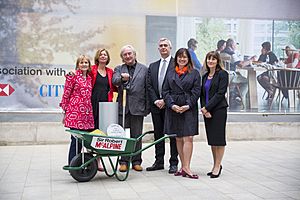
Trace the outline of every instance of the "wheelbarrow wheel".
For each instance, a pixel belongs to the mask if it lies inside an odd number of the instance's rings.
[[[70,173],[73,178],[79,182],[85,182],[89,181],[96,175],[97,171],[97,163],[96,159],[95,159],[85,167],[81,169],[77,170],[70,170]],[[71,160],[70,166],[73,167],[78,167],[82,165],[82,153],[78,154]],[[94,158],[93,157],[93,156],[94,155],[85,153],[84,156],[84,163]]]

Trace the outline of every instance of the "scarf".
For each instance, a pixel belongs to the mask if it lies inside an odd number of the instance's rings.
[[[175,69],[176,73],[180,76],[184,74],[188,71],[188,67],[186,66],[181,69],[180,70],[179,66],[176,66]]]

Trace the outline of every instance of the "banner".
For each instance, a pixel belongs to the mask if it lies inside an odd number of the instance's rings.
[[[0,67],[0,111],[29,110],[59,110],[59,103],[63,94],[65,78],[66,72],[74,69],[74,66],[50,65],[31,65],[9,64],[3,65],[3,63]]]

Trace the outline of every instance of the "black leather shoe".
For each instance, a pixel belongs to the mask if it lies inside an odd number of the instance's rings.
[[[171,166],[170,167],[168,173],[171,174],[173,174],[177,172],[178,168],[177,166],[173,165]]]
[[[148,167],[147,166],[146,171],[151,171],[160,170],[164,169],[164,165],[160,164],[158,164],[154,163],[151,167]]]
[[[207,175],[207,176],[211,176],[212,174],[212,172],[208,172]]]

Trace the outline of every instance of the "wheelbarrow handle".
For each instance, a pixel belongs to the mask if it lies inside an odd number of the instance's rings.
[[[133,156],[137,155],[143,151],[153,146],[154,145],[155,145],[164,140],[171,137],[169,136],[171,135],[165,135],[159,139],[154,141],[153,143],[149,144],[143,148],[137,151],[130,154],[129,156]],[[174,135],[171,136],[174,137]],[[145,135],[144,133],[143,135]]]
[[[137,140],[139,140],[145,136],[145,135],[154,133],[154,131],[152,130],[150,131],[148,131],[144,133],[137,138]]]
[[[148,131],[144,133],[137,138],[137,140],[139,140],[145,136],[145,135],[150,134],[154,134],[154,132],[155,131],[152,130]],[[178,135],[174,134],[170,134],[166,137],[173,138],[171,137],[175,137]]]

